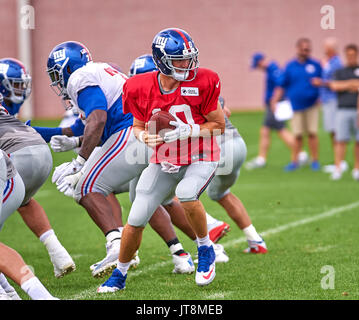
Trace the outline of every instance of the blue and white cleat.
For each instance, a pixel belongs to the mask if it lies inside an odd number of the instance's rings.
[[[97,289],[97,293],[111,293],[116,292],[116,291],[125,289],[125,284],[127,276],[127,273],[124,277],[119,269],[115,268],[110,278]]]
[[[229,261],[229,257],[224,249],[223,245],[215,243],[213,243],[213,245],[216,257],[215,262],[218,263],[226,263]],[[194,263],[198,264],[198,256],[197,254],[197,259],[194,260]]]
[[[204,286],[209,284],[214,280],[215,276],[215,262],[216,256],[213,245],[209,246],[202,246],[198,247],[198,264],[196,274],[196,281],[197,285],[202,286]]]

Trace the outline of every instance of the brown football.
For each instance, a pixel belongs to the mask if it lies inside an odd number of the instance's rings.
[[[172,130],[176,128],[175,126],[169,124],[170,121],[176,121],[176,119],[173,115],[166,111],[159,111],[152,115],[152,116],[148,122],[148,128],[149,134],[158,134],[162,137],[163,137],[165,133]]]

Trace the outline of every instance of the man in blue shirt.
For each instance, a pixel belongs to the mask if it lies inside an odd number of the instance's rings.
[[[312,84],[312,78],[321,77],[322,73],[322,69],[320,63],[316,60],[310,57],[311,49],[311,43],[309,39],[305,38],[301,38],[296,42],[297,53],[297,57],[292,60],[287,64],[279,82],[279,86],[275,89],[271,103],[272,110],[274,110],[277,103],[284,94],[287,96],[292,106],[294,113],[291,123],[293,133],[295,137],[295,151],[294,160],[286,166],[285,171],[292,171],[299,168],[298,157],[299,153],[302,148],[304,135],[308,135],[308,143],[310,154],[312,159],[311,168],[314,171],[318,171],[320,167],[318,159],[318,151],[319,143],[317,134],[319,119],[319,106],[316,105],[319,97],[319,89]]]
[[[278,83],[282,72],[277,63],[268,59],[263,53],[255,53],[252,57],[252,61],[251,68],[261,70],[266,74],[265,91],[265,95],[264,99],[266,107],[263,123],[260,129],[259,145],[259,149],[257,157],[246,163],[245,167],[249,170],[264,167],[266,164],[267,155],[271,141],[271,131],[275,130],[283,142],[292,150],[294,149],[294,138],[292,134],[285,126],[285,121],[277,121],[270,107],[270,99],[272,98],[273,92]]]

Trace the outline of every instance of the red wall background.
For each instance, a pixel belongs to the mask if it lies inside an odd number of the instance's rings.
[[[32,42],[32,63],[34,118],[55,118],[63,115],[63,109],[59,99],[49,87],[49,80],[45,71],[48,54],[55,45],[66,40],[76,40],[84,43],[90,50],[95,61],[115,61],[127,73],[130,65],[134,58],[145,53],[150,53],[151,42],[157,32],[168,27],[179,27],[189,32],[200,51],[200,64],[219,73],[222,83],[222,93],[230,109],[254,109],[262,106],[263,88],[263,73],[251,71],[249,67],[250,57],[254,51],[262,51],[283,65],[288,59],[293,58],[295,41],[302,36],[309,37],[313,42],[313,57],[322,58],[322,42],[325,37],[334,36],[339,39],[340,52],[348,42],[359,43],[357,32],[359,28],[359,1],[355,0],[183,0],[101,0],[33,0],[29,2],[35,8],[35,29],[31,30]],[[10,56],[18,57],[16,8],[16,0],[0,0],[0,57]],[[323,30],[320,23],[323,15],[319,12],[323,5],[332,5],[335,10],[335,30]]]

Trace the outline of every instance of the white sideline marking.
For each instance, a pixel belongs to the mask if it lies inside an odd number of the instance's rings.
[[[260,233],[261,236],[265,237],[274,234],[280,233],[280,232],[306,224],[332,216],[339,213],[353,209],[359,206],[359,201],[343,206],[331,209],[320,214],[315,215],[311,217],[292,222],[281,226],[276,227]],[[242,237],[235,240],[229,241],[222,245],[225,247],[229,247],[240,243],[246,241],[246,237]]]
[[[269,229],[263,232],[260,232],[261,236],[265,237],[279,233],[287,230],[293,228],[316,221],[330,217],[342,212],[350,210],[359,207],[359,201],[343,206],[334,208],[313,216],[292,222],[275,228]],[[137,277],[135,276],[146,274],[155,270],[162,267],[172,264],[172,261],[167,261],[163,262],[157,263],[137,271],[130,271],[128,274],[128,278]],[[98,295],[96,292],[97,286],[85,290],[67,299],[75,300],[94,297]],[[242,243],[246,242],[246,237],[239,237],[241,238],[223,243],[224,248],[229,247]],[[106,294],[105,296],[110,296],[110,294]]]

